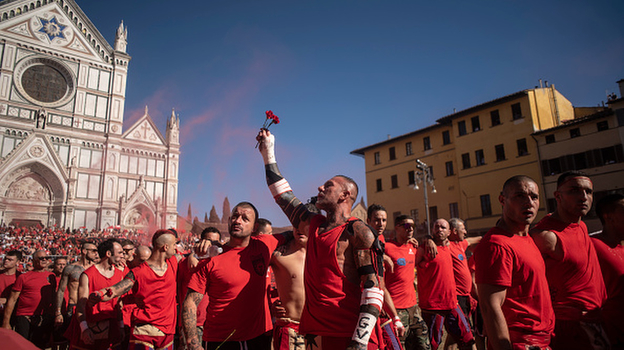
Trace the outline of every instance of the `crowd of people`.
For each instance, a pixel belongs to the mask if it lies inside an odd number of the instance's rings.
[[[572,171],[560,175],[555,193],[557,209],[535,224],[540,198],[538,183],[524,174],[512,177],[503,184],[499,198],[503,216],[483,237],[467,237],[466,225],[460,218],[438,219],[432,224],[432,233],[419,241],[414,238],[415,221],[408,215],[397,215],[388,229],[388,213],[381,203],[369,206],[366,223],[350,215],[359,190],[352,178],[337,174],[318,187],[318,196],[306,204],[297,198],[276,164],[274,135],[263,129],[256,137],[265,166],[267,184],[274,199],[292,224],[293,230],[279,234],[272,233],[270,221],[260,218],[256,206],[246,201],[233,207],[229,223],[229,241],[224,242],[218,229],[207,227],[196,244],[173,229],[159,229],[149,239],[116,232],[68,232],[58,229],[5,228],[2,250],[4,257],[0,280],[3,327],[14,330],[40,348],[101,349],[333,349],[546,349],[624,349],[624,323],[619,316],[624,307],[624,195],[609,194],[595,205],[604,230],[591,238],[582,219],[593,206],[593,185],[588,174]],[[26,254],[33,258],[24,265]]]

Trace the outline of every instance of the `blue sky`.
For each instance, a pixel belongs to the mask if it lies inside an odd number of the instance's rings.
[[[118,24],[123,20],[128,30],[128,52],[131,56],[126,97],[125,130],[143,114],[145,104],[162,134],[173,107],[180,116],[182,152],[180,169],[179,214],[186,215],[189,202],[200,221],[214,204],[220,216],[225,195],[232,205],[245,199],[257,205],[262,215],[281,227],[289,224],[266,188],[262,161],[253,140],[264,119],[265,110],[271,109],[282,121],[270,129],[276,134],[276,154],[281,169],[297,196],[304,201],[316,194],[316,187],[337,173],[351,176],[358,182],[365,199],[364,159],[349,154],[353,150],[433,124],[435,120],[452,113],[517,91],[536,87],[539,78],[550,82],[576,106],[596,106],[606,100],[606,93],[618,92],[616,81],[624,77],[624,1],[617,1],[381,1],[377,0],[255,1],[218,0],[204,1],[95,1],[77,0],[80,6],[112,46]]]

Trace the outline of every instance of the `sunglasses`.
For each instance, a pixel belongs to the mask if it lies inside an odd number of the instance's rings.
[[[401,226],[405,228],[406,230],[413,229],[414,227],[414,225],[409,223],[403,223]]]
[[[36,257],[33,259],[40,260],[50,260],[51,258],[47,256],[42,256],[40,257]]]

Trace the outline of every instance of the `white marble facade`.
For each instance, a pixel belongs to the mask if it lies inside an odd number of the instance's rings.
[[[124,108],[127,72],[130,56],[126,53],[127,29],[120,23],[113,48],[103,37],[79,8],[75,0],[0,1],[0,220],[4,223],[31,223],[75,229],[83,227],[101,229],[118,226],[123,229],[153,230],[157,228],[176,226],[179,158],[179,118],[173,111],[167,122],[165,136],[160,132],[149,115],[147,107],[143,116],[133,125],[124,127]]]

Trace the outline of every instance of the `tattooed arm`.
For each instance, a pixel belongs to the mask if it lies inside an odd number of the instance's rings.
[[[89,301],[95,303],[102,301],[105,302],[123,295],[132,289],[134,285],[135,281],[135,277],[133,271],[130,271],[123,280],[112,286],[104,288],[96,292],[89,295]]]
[[[366,349],[371,335],[378,318],[383,305],[384,293],[380,286],[379,277],[376,270],[372,253],[372,248],[375,236],[368,226],[360,221],[356,221],[353,225],[354,236],[350,239],[353,246],[355,264],[358,270],[362,286],[363,287],[359,313],[359,318],[355,328],[349,348],[352,349]]]
[[[197,292],[189,288],[185,299],[183,303],[182,316],[182,320],[184,332],[188,348],[192,350],[201,349],[201,339],[199,339],[197,331],[197,308],[203,297],[203,294]]]
[[[61,278],[59,282],[59,286],[55,298],[55,325],[56,327],[60,326],[63,322],[63,318],[61,312],[62,306],[64,302],[64,295],[70,281],[79,281],[81,273],[85,271],[84,267],[77,265],[67,265],[63,270]]]
[[[267,184],[276,202],[281,208],[295,228],[299,229],[303,232],[308,225],[310,220],[315,214],[307,210],[306,206],[294,195],[288,183],[280,172],[276,162],[274,151],[275,138],[267,129],[262,129],[256,138],[259,143],[259,150],[264,160]]]

